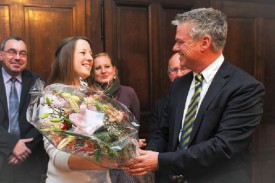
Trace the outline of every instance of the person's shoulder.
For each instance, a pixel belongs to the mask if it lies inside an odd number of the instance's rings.
[[[136,100],[134,101],[138,100],[138,98],[137,94],[133,88],[129,86],[120,85],[122,86],[120,86],[120,90],[119,94],[120,93],[119,95],[123,96],[127,96],[130,100]]]
[[[259,81],[253,76],[249,73],[234,65],[227,61],[224,61],[224,64],[223,64],[225,68],[228,68],[228,74],[234,78],[237,78],[241,83],[241,81],[245,83],[249,82],[253,82],[260,83],[260,81]],[[227,73],[223,71],[221,73],[225,74]]]
[[[121,87],[121,91],[124,92],[131,93],[135,93],[135,91],[132,87],[123,85],[119,86]]]
[[[38,79],[38,78],[42,80],[44,80],[44,77],[40,75],[33,71],[31,71],[27,69],[26,69],[22,71],[22,77],[30,77],[34,79]]]
[[[185,75],[175,79],[172,83],[170,87],[170,89],[173,89],[175,91],[179,91],[179,89],[184,88],[182,87],[187,88],[189,88],[187,87],[191,84],[193,77],[193,72],[190,72]]]
[[[241,88],[242,89],[249,91],[255,90],[257,88],[258,91],[263,91],[266,89],[265,88],[262,82],[258,80],[253,76],[247,72],[236,66],[226,61],[222,64],[222,65],[217,74],[226,81],[228,86],[230,86],[233,92],[235,90],[233,88],[237,89],[239,92]]]
[[[186,80],[192,80],[193,78],[193,72],[190,72],[186,74],[185,75],[175,79],[173,82],[173,83],[177,83],[186,82]]]

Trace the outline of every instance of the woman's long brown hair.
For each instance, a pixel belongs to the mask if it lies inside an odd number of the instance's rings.
[[[85,37],[75,36],[77,37],[70,37],[63,39],[59,45],[57,47],[55,53],[55,59],[52,65],[51,72],[47,82],[47,84],[58,83],[60,83],[70,85],[74,85],[74,79],[76,74],[73,67],[73,63],[75,47],[77,41],[81,39],[87,41],[90,45],[91,47],[91,43],[89,39]],[[90,79],[87,79],[88,84],[90,84]]]

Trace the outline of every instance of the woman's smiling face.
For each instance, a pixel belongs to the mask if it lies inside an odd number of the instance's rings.
[[[73,65],[77,78],[74,79],[79,79],[80,76],[83,79],[85,79],[90,76],[91,71],[93,63],[92,51],[89,43],[85,40],[80,39],[80,40],[77,41],[75,47]]]
[[[112,65],[110,58],[107,56],[99,56],[94,59],[93,72],[94,80],[99,83],[101,84],[110,83],[108,84],[112,83],[114,76],[115,78],[116,72],[116,67]]]

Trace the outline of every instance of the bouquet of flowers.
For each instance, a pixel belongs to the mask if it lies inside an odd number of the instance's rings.
[[[27,119],[32,124],[58,149],[69,153],[92,158],[101,165],[108,168],[108,164],[101,162],[112,162],[121,165],[133,157],[137,156],[138,136],[138,130],[139,124],[131,112],[122,104],[100,93],[96,93],[87,87],[81,87],[59,84],[53,84],[43,88],[44,84],[38,79],[34,88],[36,89],[31,92],[32,99],[27,112]]]

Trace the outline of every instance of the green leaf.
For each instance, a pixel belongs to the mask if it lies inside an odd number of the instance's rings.
[[[46,96],[46,101],[47,105],[49,105],[50,107],[51,103],[51,102],[49,98],[47,97]]]
[[[81,99],[77,96],[73,95],[71,97],[75,102],[79,102],[80,100]]]
[[[61,122],[63,120],[60,118],[53,118],[49,120],[52,122]]]
[[[71,97],[71,94],[69,93],[65,93],[65,92],[61,94],[62,96],[68,98],[66,97]]]
[[[41,119],[43,119],[47,118],[50,114],[49,113],[45,113],[41,115]]]

